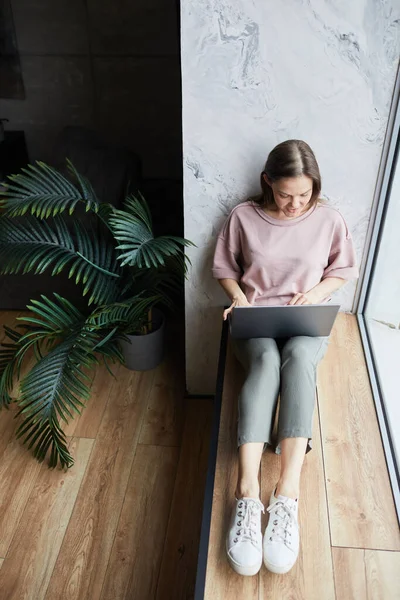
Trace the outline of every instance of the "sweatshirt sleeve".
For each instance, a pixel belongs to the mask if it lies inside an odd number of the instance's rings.
[[[323,274],[322,280],[328,277],[336,277],[349,280],[359,277],[359,271],[353,242],[351,234],[341,214],[335,225],[328,262]]]
[[[217,238],[212,267],[212,276],[216,279],[221,279],[230,278],[240,282],[243,272],[240,263],[241,248],[240,243],[240,234],[237,221],[232,211],[224,224]]]

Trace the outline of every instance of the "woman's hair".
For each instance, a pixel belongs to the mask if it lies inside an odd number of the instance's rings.
[[[324,202],[319,196],[321,189],[321,178],[319,168],[314,153],[308,144],[301,140],[291,139],[283,142],[275,146],[269,154],[263,171],[260,176],[260,180],[262,192],[258,195],[248,199],[268,208],[276,206],[272,189],[270,185],[264,180],[263,175],[265,173],[271,182],[275,182],[282,178],[289,177],[297,177],[303,175],[310,177],[313,182],[313,189],[309,204],[312,206],[318,202]]]

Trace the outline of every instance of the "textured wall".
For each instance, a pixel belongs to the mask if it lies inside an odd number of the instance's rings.
[[[186,341],[187,389],[192,394],[214,393],[223,306],[229,299],[211,276],[211,264],[216,236],[231,208],[259,189],[259,174],[270,150],[278,143],[289,138],[305,139],[313,149],[320,166],[322,177],[322,195],[344,215],[353,235],[359,260],[362,256],[395,79],[400,47],[400,5],[398,1],[356,0],[352,2],[245,0],[209,0],[203,3],[187,0],[181,2],[181,20],[185,236],[198,244],[189,254],[193,264],[186,287]],[[348,283],[335,297],[346,311],[351,310],[356,284]]]

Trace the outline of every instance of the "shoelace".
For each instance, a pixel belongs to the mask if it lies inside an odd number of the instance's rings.
[[[287,502],[283,502],[282,500],[277,500],[267,508],[272,518],[272,511],[274,511],[276,517],[277,517],[273,523],[273,527],[270,538],[279,540],[280,539],[284,542],[286,546],[290,547],[292,543],[291,534],[288,530],[290,524],[296,521],[296,516],[295,511],[291,509]]]
[[[257,547],[257,529],[258,525],[256,518],[260,509],[265,513],[264,507],[260,501],[249,499],[241,499],[238,505],[238,509],[244,509],[237,512],[238,521],[236,523],[237,528],[236,533],[235,543],[239,541],[239,536],[241,540],[247,540]]]

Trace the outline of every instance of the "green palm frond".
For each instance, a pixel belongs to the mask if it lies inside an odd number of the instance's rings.
[[[77,181],[84,187],[80,190],[54,168],[41,161],[36,161],[36,165],[30,164],[20,170],[24,173],[9,176],[6,185],[6,189],[0,193],[0,206],[6,209],[5,215],[10,217],[23,215],[29,212],[39,218],[43,219],[54,216],[67,210],[72,214],[78,202],[85,202],[86,210],[90,209],[97,213],[98,208],[98,200],[94,195],[90,195],[90,189],[81,176]],[[68,167],[76,174],[71,162]]]
[[[101,202],[98,209],[97,214],[99,218],[103,223],[110,231],[112,234],[112,230],[109,221],[110,218],[113,214],[115,210],[116,210],[114,206],[110,204]]]
[[[196,246],[192,241],[176,236],[160,236],[155,238],[152,231],[149,207],[143,197],[137,198],[132,196],[127,198],[125,203],[126,211],[116,209],[108,219],[115,238],[120,243],[115,249],[125,252],[120,253],[119,258],[122,266],[127,265],[147,268],[164,266],[166,257],[173,255],[183,254],[183,247],[188,246]]]
[[[90,237],[78,221],[75,225],[77,240],[77,255],[85,262],[79,265],[77,260],[72,266],[69,273],[69,277],[75,276],[76,284],[82,279],[82,284],[84,284],[83,297],[91,290],[91,295],[89,299],[89,305],[93,302],[100,304],[116,301],[120,294],[120,280],[123,274],[123,270],[118,262],[118,257],[115,249],[113,245],[100,237],[94,235]]]
[[[124,338],[124,336],[120,334],[116,335],[113,335],[112,339],[104,340],[101,345],[96,347],[95,350],[97,352],[102,356],[103,363],[109,373],[116,379],[115,375],[111,370],[108,362],[110,359],[113,364],[117,361],[124,365],[125,361],[124,356],[121,348],[119,344],[119,340]]]
[[[182,287],[182,276],[187,280],[188,268],[188,264],[192,264],[190,259],[188,255],[183,253],[179,253],[167,258],[164,267],[158,269],[157,273],[161,273],[165,276],[169,276],[173,281],[173,285],[179,285],[179,287]]]
[[[42,360],[33,367],[29,373],[21,382],[21,395],[18,402],[22,407],[17,416],[23,413],[28,414],[15,433],[18,438],[29,432],[23,441],[25,444],[32,437],[29,449],[37,442],[34,455],[41,463],[44,459],[47,451],[52,445],[50,467],[55,467],[59,458],[62,466],[72,466],[73,460],[69,456],[65,441],[65,436],[60,428],[57,411],[64,420],[68,422],[65,416],[66,411],[72,418],[68,405],[79,413],[78,405],[84,406],[76,396],[89,398],[89,389],[80,376],[84,375],[77,369],[78,360],[74,356],[75,340],[70,339],[53,348]]]
[[[3,343],[0,352],[0,406],[7,406],[11,401],[9,394],[13,384],[13,375],[20,359],[33,344],[40,347],[51,339],[59,341],[58,345],[54,347],[38,361],[20,383],[20,396],[17,402],[21,408],[15,417],[25,413],[26,417],[16,432],[17,439],[27,433],[24,443],[31,439],[29,448],[36,444],[34,455],[39,461],[43,461],[49,448],[51,448],[49,467],[54,468],[59,460],[62,466],[70,467],[73,463],[65,442],[65,436],[59,425],[61,419],[68,422],[67,417],[73,418],[72,410],[80,414],[79,408],[84,406],[81,400],[87,400],[90,394],[89,377],[83,370],[99,363],[93,351],[100,338],[96,332],[88,330],[86,326],[86,318],[66,299],[54,293],[55,302],[42,295],[42,301],[33,300],[28,307],[34,314],[17,318],[20,323],[17,327],[25,328],[26,332],[22,334],[5,326],[6,333],[13,343],[9,344]],[[113,354],[109,348],[108,353]]]
[[[18,342],[21,353],[27,350],[32,346],[36,346],[40,356],[43,348],[43,343],[46,342],[45,349],[47,350],[57,341],[64,339],[70,335],[72,330],[79,330],[84,326],[85,320],[85,316],[70,302],[58,294],[53,292],[56,302],[41,294],[42,301],[31,299],[32,304],[27,305],[27,309],[33,312],[33,316],[25,315],[16,319],[21,323],[16,326],[23,329],[25,333],[21,335]]]
[[[101,341],[92,349],[103,356],[103,361],[110,374],[114,376],[108,365],[108,359],[111,359],[113,363],[117,360],[124,364],[125,360],[120,346],[119,341],[128,339],[126,336],[130,334],[137,333],[143,325],[147,324],[149,310],[155,305],[163,299],[160,294],[144,298],[139,293],[136,296],[129,298],[124,301],[97,307],[86,320],[86,325],[89,330],[98,332],[102,337]]]
[[[172,309],[174,305],[174,296],[180,287],[179,282],[176,282],[170,274],[149,270],[146,272],[141,272],[135,277],[134,286],[135,292],[156,295],[160,303]]]
[[[81,281],[84,286],[83,295],[90,294],[88,301],[89,305],[94,302],[100,304],[115,300],[120,294],[118,281],[122,273],[117,254],[112,244],[85,230],[78,221],[74,226],[76,241],[60,216],[56,217],[50,221],[35,221],[28,217],[22,222],[2,216],[0,220],[0,273],[5,274],[15,274],[32,272],[39,275],[52,266],[52,275],[57,275],[69,266],[69,278],[74,278],[78,285]]]
[[[3,326],[7,336],[11,339],[12,343],[4,342],[1,344],[0,353],[0,410],[4,407],[8,409],[12,401],[10,393],[13,387],[14,374],[16,369],[17,363],[19,347],[18,343],[21,336],[20,333],[6,326]]]
[[[32,347],[37,361],[43,359],[43,353],[47,352],[58,342],[71,335],[71,332],[80,330],[84,326],[86,317],[71,303],[68,300],[53,292],[56,301],[51,300],[45,296],[41,295],[42,301],[31,299],[31,304],[26,306],[34,315],[25,315],[16,319],[20,322],[15,327],[24,330],[24,333],[14,332],[5,326],[8,337],[14,339],[11,335],[17,336],[18,350],[16,357],[17,376],[19,379],[22,362],[28,350]]]
[[[186,255],[179,254],[167,258],[165,266],[154,269],[145,269],[140,271],[135,274],[131,289],[134,289],[136,293],[146,292],[149,294],[156,294],[160,295],[160,303],[166,306],[172,310],[176,308],[176,298],[178,293],[182,290],[183,284],[183,277],[186,277],[187,270],[186,259],[190,264],[190,260]]]
[[[109,230],[110,228],[108,222],[108,217],[112,214],[114,209],[113,205],[105,202],[100,202],[94,189],[90,181],[86,177],[79,173],[73,164],[70,159],[66,159],[69,171],[71,172],[78,183],[82,194],[82,199],[85,203],[85,209],[87,213],[91,209]]]
[[[73,418],[72,411],[81,415],[80,408],[86,407],[80,400],[87,401],[90,395],[91,378],[83,371],[99,363],[92,350],[99,338],[93,333],[84,328],[71,335],[56,346],[33,367],[20,383],[21,394],[17,402],[21,407],[16,416],[24,414],[25,418],[16,431],[17,439],[27,434],[22,443],[30,442],[28,448],[35,446],[33,454],[41,463],[51,447],[51,453],[49,463],[50,468],[56,467],[59,460],[62,467],[72,467],[74,462],[67,449],[65,435],[60,427],[60,418],[68,424],[68,417]]]
[[[153,225],[152,216],[147,202],[139,190],[138,193],[139,198],[132,194],[127,196],[124,201],[124,210],[135,218],[139,224],[143,224],[148,230],[152,231]]]
[[[95,331],[105,331],[107,328],[112,330],[116,329],[115,334],[123,332],[129,334],[138,331],[143,324],[147,321],[149,310],[162,299],[162,295],[158,294],[148,297],[142,297],[138,295],[120,302],[117,302],[96,308],[88,318],[86,322],[88,327]]]
[[[81,198],[85,203],[85,208],[86,212],[92,210],[97,213],[99,209],[100,203],[98,199],[95,191],[90,181],[84,176],[79,173],[74,166],[70,159],[66,159],[68,170],[73,174],[77,181],[79,185],[81,194]]]

